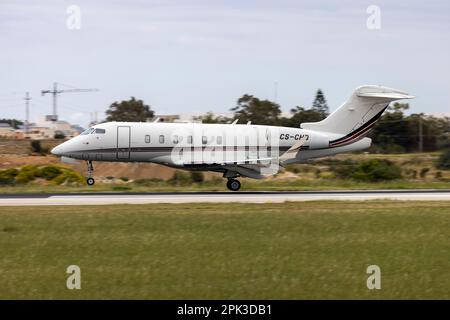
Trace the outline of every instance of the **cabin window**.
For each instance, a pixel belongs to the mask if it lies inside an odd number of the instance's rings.
[[[187,138],[187,142],[188,144],[192,144],[193,138],[192,136],[188,136]]]
[[[206,136],[202,136],[202,144],[207,144],[207,137]]]
[[[145,138],[145,143],[150,143],[151,141],[150,135],[146,135]]]
[[[105,129],[97,128],[95,130],[96,135],[97,134],[105,134],[106,132],[106,130]]]
[[[163,144],[165,140],[165,139],[164,135],[160,135],[159,138],[159,143]]]
[[[222,144],[222,136],[217,136],[217,144]]]

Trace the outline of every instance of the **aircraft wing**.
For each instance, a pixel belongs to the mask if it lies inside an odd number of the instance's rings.
[[[237,172],[243,176],[259,179],[263,178],[268,175],[275,174],[279,171],[278,165],[283,165],[287,160],[294,159],[306,141],[306,137],[303,137],[279,157],[248,158],[244,158],[233,160],[204,159],[200,160],[183,164],[186,166],[205,165],[213,167],[224,167],[228,170]],[[275,162],[276,166],[272,166]]]
[[[243,165],[247,164],[252,165],[257,165],[261,163],[262,162],[273,161],[274,159],[275,158],[271,158],[267,157],[268,158],[262,158],[246,159],[242,159],[234,161],[235,160],[226,161],[222,161],[221,164],[224,165],[232,164],[237,165]]]
[[[302,138],[289,149],[279,157],[280,164],[288,160],[295,158],[297,154],[306,141],[306,137],[304,135]]]

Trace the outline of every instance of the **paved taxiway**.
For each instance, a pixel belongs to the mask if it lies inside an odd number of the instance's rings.
[[[51,205],[95,205],[118,204],[140,204],[163,203],[192,203],[196,202],[231,203],[235,202],[248,203],[270,203],[290,201],[345,200],[355,201],[379,199],[440,201],[445,200],[450,201],[450,190],[378,190],[364,191],[295,191],[281,192],[277,191],[271,192],[193,192],[171,193],[84,193],[62,194],[0,194],[0,206],[28,206]]]

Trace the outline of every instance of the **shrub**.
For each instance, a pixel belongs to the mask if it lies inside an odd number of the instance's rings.
[[[56,131],[54,135],[54,138],[57,139],[64,139],[66,137],[64,133],[61,131]]]
[[[38,153],[42,155],[48,154],[50,152],[50,148],[47,146],[43,146],[41,145],[41,141],[37,140],[33,140],[32,142],[31,140],[31,149],[33,153]]]
[[[41,167],[37,173],[37,176],[43,178],[47,180],[52,180],[63,172],[61,168],[57,166],[53,165],[48,165],[50,166]]]
[[[417,170],[410,169],[409,172],[410,176],[412,179],[416,179],[417,177]]]
[[[35,179],[36,176],[38,176],[38,172],[39,170],[37,166],[33,165],[26,165],[20,169],[15,179],[16,182],[21,184],[29,182]]]
[[[33,172],[31,171],[23,171],[21,170],[18,174],[15,179],[16,182],[22,184],[27,183],[35,179],[35,176]]]
[[[21,172],[25,172],[25,171],[29,172],[33,172],[33,174],[38,172],[39,168],[35,165],[27,165],[23,166],[20,170],[19,173]]]
[[[388,180],[395,180],[401,178],[401,168],[390,161],[386,160],[372,159],[374,160],[367,160],[360,163],[357,167],[355,172],[353,173],[352,178],[359,181],[375,182],[379,181]]]
[[[321,178],[321,172],[320,168],[316,168],[315,171],[315,176],[317,179]]]
[[[441,171],[437,171],[435,174],[435,179],[440,180],[441,180],[443,176]]]
[[[66,170],[52,180],[54,183],[59,184],[84,184],[85,180],[82,175],[77,172],[70,170]]]
[[[286,171],[291,172],[296,174],[300,173],[300,170],[298,166],[293,164],[292,164],[285,166]]]
[[[43,152],[42,151],[42,149],[41,142],[38,140],[35,140],[31,141],[31,146],[32,152],[39,153]]]
[[[422,179],[426,178],[427,173],[430,171],[430,168],[422,168],[420,172],[420,176]]]
[[[333,172],[324,172],[320,173],[318,177],[324,179],[331,179],[335,178],[335,176]]]
[[[16,169],[8,169],[0,171],[0,185],[11,185],[15,183],[15,178],[18,174],[20,172]]]
[[[337,161],[333,164],[331,165],[331,169],[334,173],[336,177],[343,179],[351,179],[357,167],[357,163],[352,160],[345,160],[343,161]]]
[[[125,182],[128,182],[129,180],[129,178],[127,177],[121,177],[120,179]]]
[[[143,179],[138,179],[134,181],[134,185],[135,184],[139,186],[152,186],[157,183],[159,183],[163,180],[159,179],[155,179],[157,178],[150,179],[147,178]]]
[[[443,170],[450,170],[450,149],[449,149],[441,155],[438,161],[437,168]]]
[[[129,186],[125,185],[115,185],[117,186],[113,186],[112,189],[112,190],[117,191],[122,191],[129,190],[133,189]]]
[[[169,183],[176,185],[182,185],[189,184],[192,182],[191,177],[188,173],[181,171],[175,171],[175,172],[172,177],[169,181]]]
[[[386,160],[372,159],[374,160],[365,160],[358,163],[352,161],[337,166],[333,166],[332,169],[335,174],[338,178],[349,179],[353,179],[359,181],[374,182],[386,180],[393,180],[401,178],[401,168],[390,161]]]
[[[204,180],[204,176],[203,172],[197,171],[192,171],[191,174],[191,178],[192,182],[197,183],[202,183]]]

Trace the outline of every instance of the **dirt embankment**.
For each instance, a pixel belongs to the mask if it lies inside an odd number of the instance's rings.
[[[4,139],[0,139],[0,154],[3,155],[32,155],[33,152],[31,146],[31,140],[20,140]],[[48,140],[40,140],[40,143],[43,149],[50,150],[57,145],[63,142],[63,140],[57,139],[50,139]]]
[[[84,161],[79,161],[79,163],[74,165],[62,163],[59,158],[52,155],[43,155],[33,154],[30,140],[0,140],[0,170],[11,168],[18,168],[27,165],[45,165],[54,164],[71,167],[83,175],[86,173],[86,166]],[[171,178],[175,170],[171,168],[149,163],[122,163],[94,162],[95,176],[101,178],[112,177],[117,178],[126,177],[133,180],[148,178],[167,179]],[[54,139],[56,140],[41,140],[41,146],[49,150],[63,141]]]
[[[164,179],[168,179],[172,177],[175,169],[155,164],[147,163],[124,163],[102,162],[94,162],[94,176],[100,178],[112,177],[117,178],[126,177],[133,180],[147,178]],[[38,156],[16,155],[8,155],[0,154],[0,170],[11,168],[18,168],[27,165],[44,165],[55,164],[70,167],[84,175],[86,174],[86,166],[84,161],[79,161],[79,163],[75,165],[63,163],[55,156]],[[213,174],[207,174],[208,177],[215,175]]]

